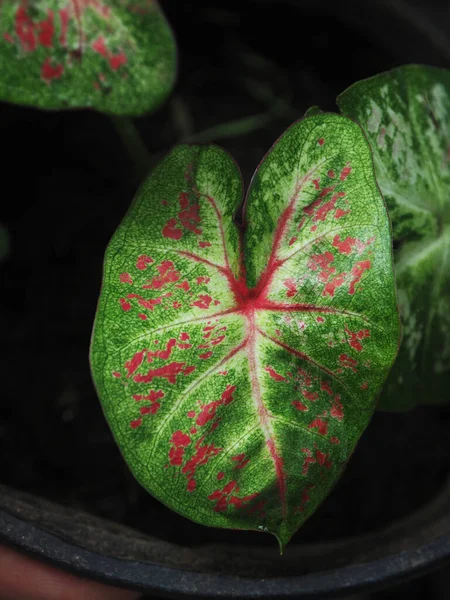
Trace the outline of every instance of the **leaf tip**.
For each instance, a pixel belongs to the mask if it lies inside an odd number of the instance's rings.
[[[283,556],[287,545],[292,537],[292,532],[287,531],[286,527],[282,526],[277,532],[271,530],[270,532],[276,539],[278,543],[280,552],[280,556]]]

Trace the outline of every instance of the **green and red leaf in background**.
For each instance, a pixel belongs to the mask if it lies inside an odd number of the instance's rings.
[[[373,413],[375,400],[397,352],[399,337],[389,219],[375,180],[370,148],[359,126],[345,117],[327,114],[305,118],[291,127],[276,143],[256,171],[246,199],[244,233],[233,218],[242,200],[242,182],[237,166],[225,151],[215,146],[179,146],[151,173],[107,249],[103,285],[92,338],[91,359],[94,380],[109,424],[134,475],[145,488],[172,509],[203,525],[267,531],[277,536],[282,548],[334,486]]]
[[[173,87],[176,69],[176,51],[173,36],[156,0],[3,0],[0,5],[0,100],[47,109],[57,109],[90,107],[106,113],[128,115],[140,115],[155,109],[167,96]]]
[[[395,257],[399,304],[403,325],[403,339],[397,360],[390,374],[380,399],[379,408],[387,410],[401,410],[410,408],[419,403],[441,403],[449,400],[450,376],[450,71],[417,65],[407,65],[354,84],[337,99],[342,113],[353,118],[361,125],[372,147],[377,181],[386,200],[392,223],[395,244],[398,248]]]

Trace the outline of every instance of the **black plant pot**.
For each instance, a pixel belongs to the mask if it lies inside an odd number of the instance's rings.
[[[355,452],[341,481],[280,557],[275,539],[260,534],[207,529],[189,522],[153,500],[131,479],[108,430],[90,380],[87,352],[99,287],[104,247],[128,207],[136,186],[130,182],[131,167],[107,118],[89,113],[44,114],[28,109],[1,106],[0,126],[8,160],[2,170],[9,176],[20,165],[17,200],[2,204],[2,218],[13,238],[11,257],[2,266],[0,325],[9,368],[2,379],[0,415],[0,479],[6,485],[0,485],[0,542],[80,575],[173,598],[323,598],[380,588],[420,575],[450,561],[450,446],[449,442],[450,408],[422,408],[405,415],[376,414]],[[176,102],[141,120],[139,125],[155,162],[189,130],[189,123],[180,123],[180,105],[187,107],[194,133],[270,109],[275,116],[265,127],[239,137],[213,138],[233,153],[247,182],[258,162],[279,134],[313,104],[335,111],[334,97],[355,81],[408,61],[447,66],[435,39],[427,39],[425,25],[418,30],[389,7],[392,3],[352,0],[342,3],[260,0],[219,0],[212,4],[163,2],[163,6],[179,40],[181,66]],[[436,23],[445,23],[445,5],[423,0]],[[291,106],[282,111],[267,92]]]
[[[173,598],[328,598],[355,592],[377,589],[421,575],[450,561],[450,480],[433,501],[411,515],[375,533],[326,543],[297,544],[290,547],[284,557],[278,556],[276,549],[253,546],[214,544],[192,548],[162,541],[117,524],[49,502],[4,486],[0,486],[0,540],[54,565],[80,575],[114,585],[129,587],[155,595]]]

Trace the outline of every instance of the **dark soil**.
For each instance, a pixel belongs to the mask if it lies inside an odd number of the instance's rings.
[[[1,267],[2,394],[0,409],[0,478],[2,482],[128,525],[171,541],[194,545],[214,541],[276,543],[270,536],[211,529],[191,523],[154,500],[136,483],[122,459],[105,421],[90,376],[87,353],[101,280],[103,255],[107,242],[129,206],[137,185],[133,167],[109,118],[89,111],[50,113],[3,105],[0,114],[2,145],[7,152],[2,161],[3,195],[1,218],[11,234],[11,251]],[[255,167],[276,138],[313,103],[334,111],[334,98],[352,82],[406,62],[420,62],[444,66],[442,58],[427,39],[377,3],[321,3],[220,0],[210,3],[162,2],[177,35],[180,51],[180,77],[173,98],[155,114],[136,121],[152,154],[153,164],[177,142],[196,135],[198,139],[216,141],[233,153],[247,184]],[[329,539],[366,532],[383,526],[421,506],[439,490],[450,466],[450,408],[421,408],[406,414],[376,414],[351,460],[345,474],[325,503],[295,537],[295,541]],[[268,114],[265,126],[259,128],[230,135],[230,127],[218,135],[203,133],[210,127],[257,114]]]

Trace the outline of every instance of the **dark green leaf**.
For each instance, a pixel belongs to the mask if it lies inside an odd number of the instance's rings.
[[[107,113],[137,115],[151,111],[167,97],[174,83],[176,54],[172,33],[155,0],[38,0],[31,2],[27,0],[3,0],[1,4],[0,39],[0,99],[19,104],[25,104],[47,109],[90,107]]]
[[[396,279],[399,291],[399,302],[403,325],[403,340],[398,357],[381,397],[379,407],[388,410],[400,410],[410,408],[419,402],[434,403],[448,401],[450,384],[450,71],[415,65],[398,68],[355,84],[338,97],[338,104],[344,114],[353,118],[362,126],[372,147],[378,184],[386,199],[392,222],[396,252]]]

